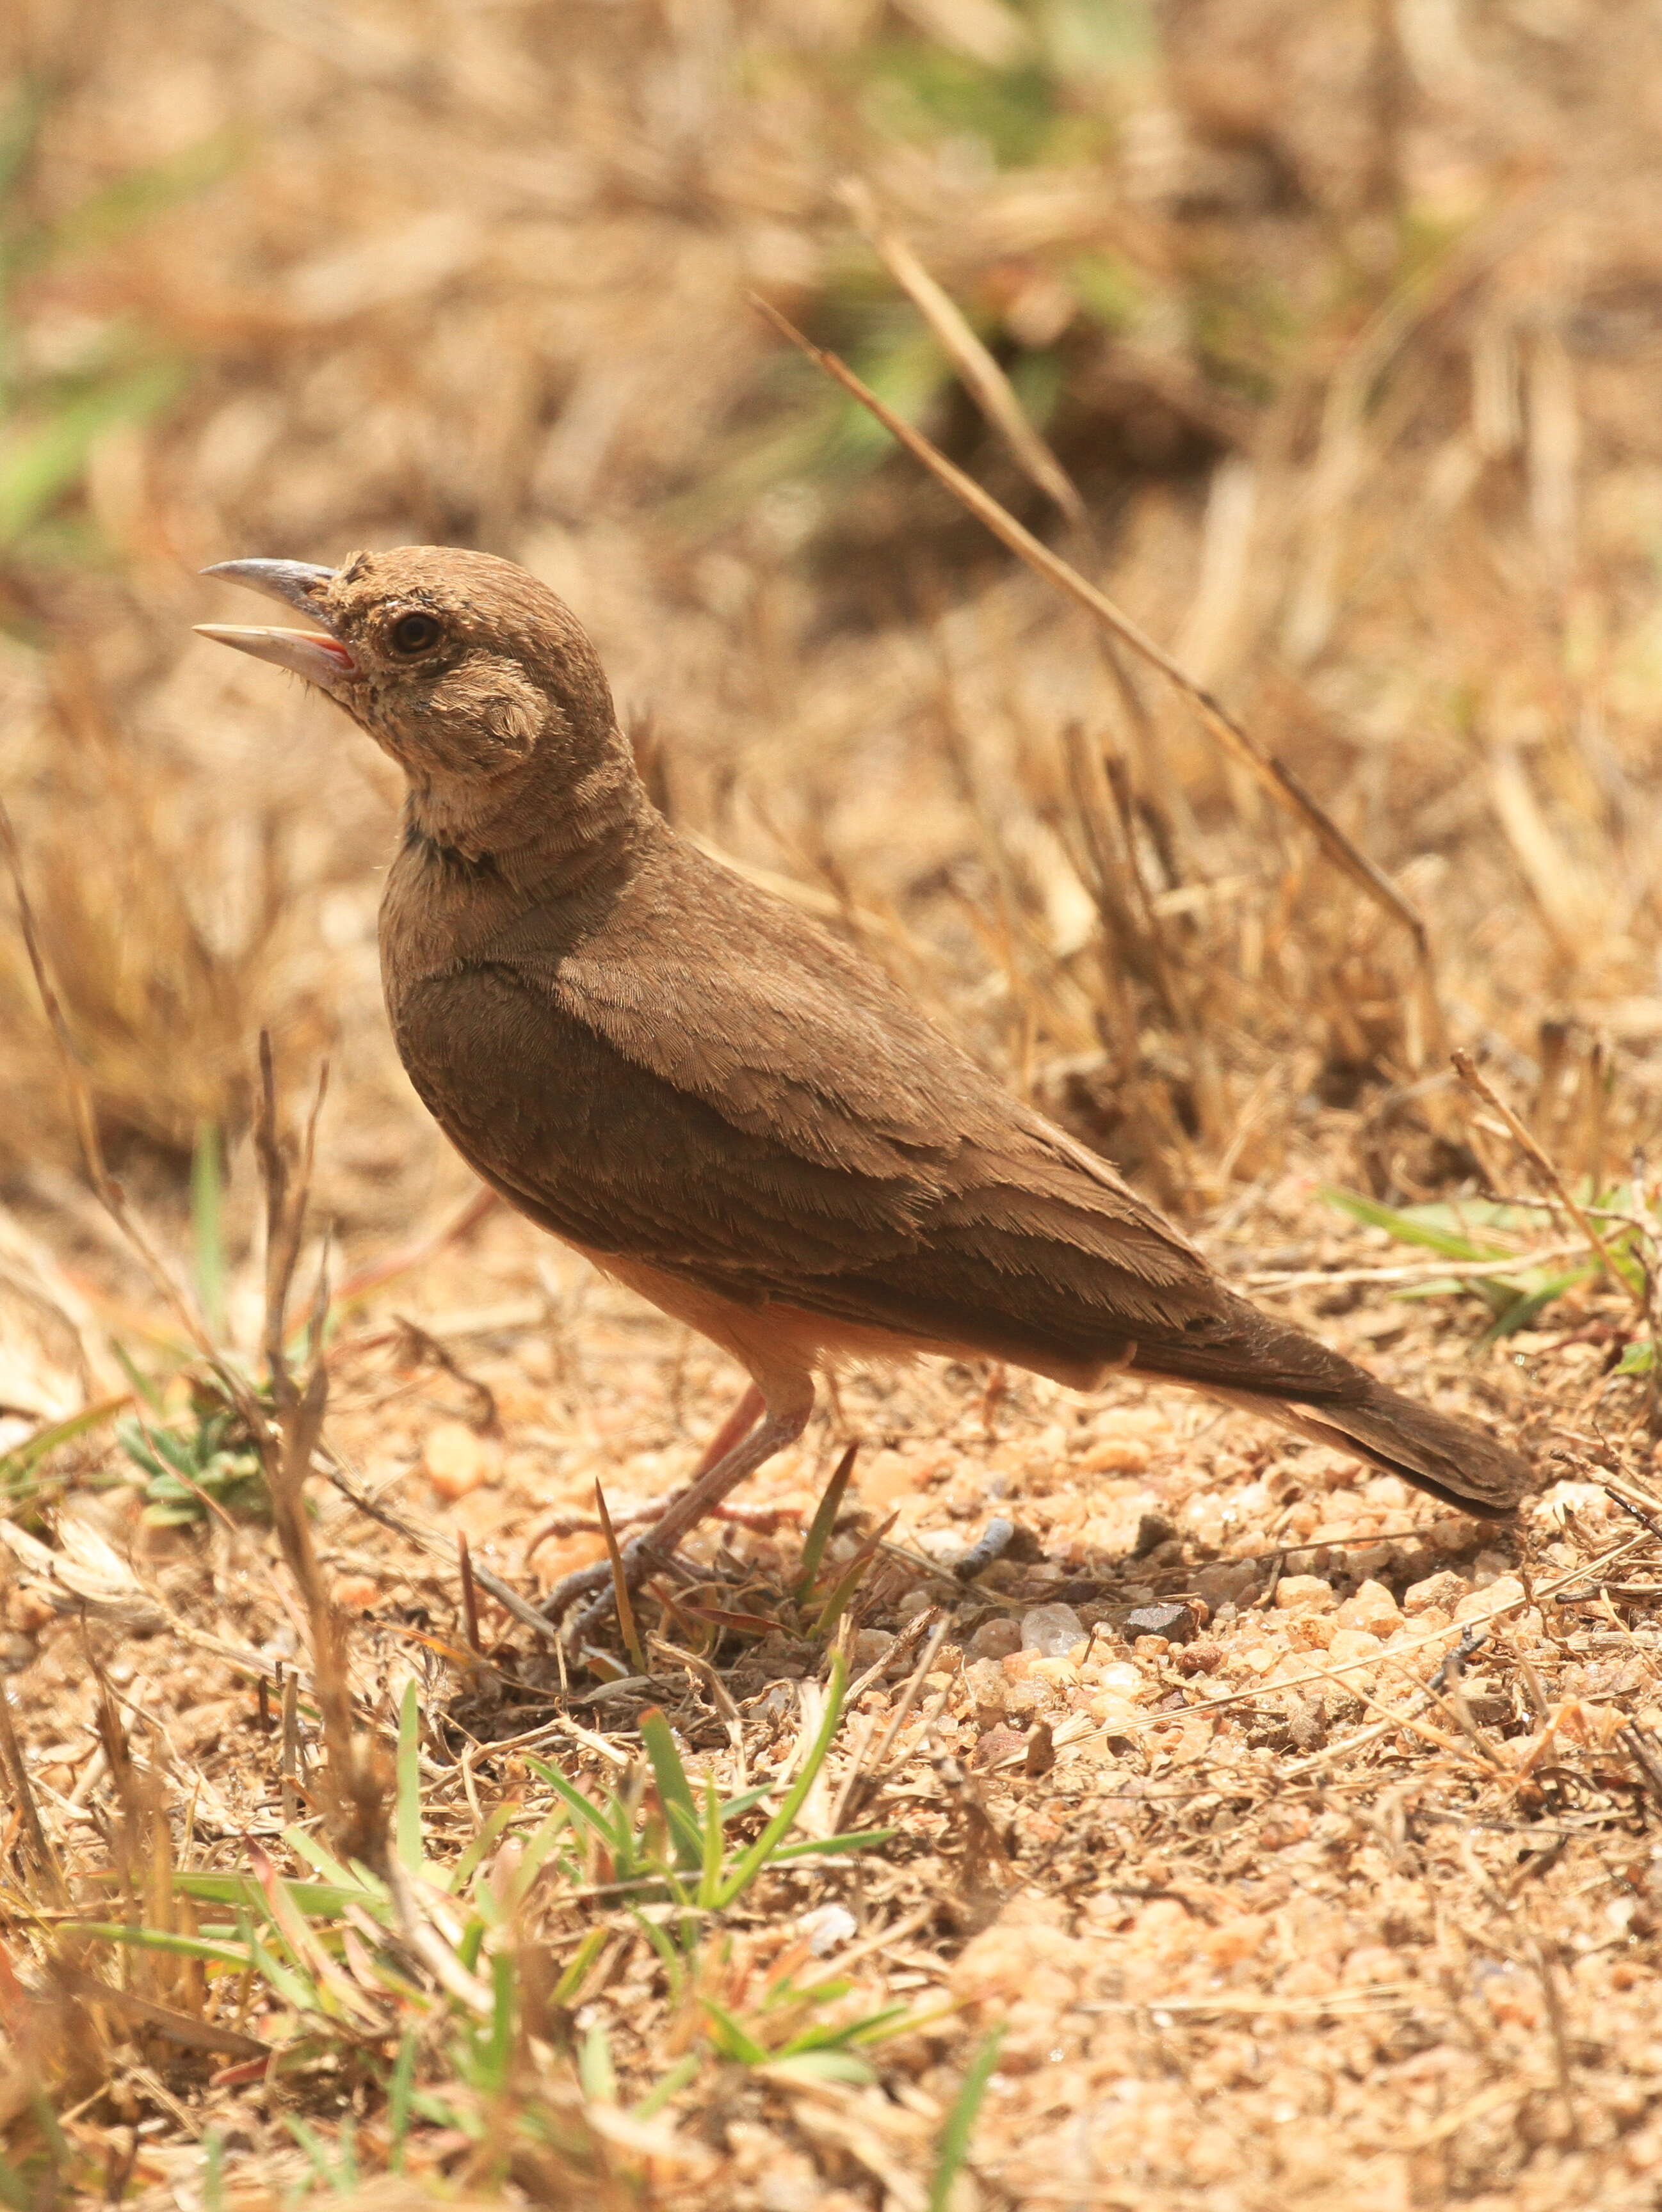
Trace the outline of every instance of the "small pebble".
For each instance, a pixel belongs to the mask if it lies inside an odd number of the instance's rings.
[[[880,1664],[894,1648],[898,1639],[892,1632],[875,1629],[864,1629],[856,1632],[852,1640],[849,1650],[849,1667],[851,1672],[857,1674]]]
[[[7,1605],[8,1625],[24,1638],[30,1638],[55,1619],[57,1609],[46,1590],[39,1584],[15,1589]]]
[[[1252,1562],[1221,1562],[1202,1568],[1195,1577],[1195,1588],[1215,1611],[1224,1603],[1238,1601],[1253,1586],[1258,1577],[1259,1568]]]
[[[951,1528],[934,1528],[917,1532],[913,1540],[917,1548],[939,1565],[954,1569],[966,1559],[970,1549],[961,1531]]]
[[[1324,1710],[1319,1699],[1289,1698],[1288,1735],[1290,1745],[1299,1753],[1308,1753],[1319,1748],[1326,1741],[1326,1718]]]
[[[1069,1605],[1060,1601],[1032,1607],[1022,1617],[1020,1637],[1020,1649],[1049,1657],[1064,1656],[1085,1638],[1087,1632],[1078,1613]]]
[[[1464,1704],[1468,1716],[1479,1728],[1497,1728],[1513,1718],[1512,1699],[1497,1685],[1463,1685]]]
[[[1178,1533],[1172,1521],[1160,1512],[1144,1511],[1140,1517],[1132,1549],[1132,1558],[1141,1559]]]
[[[1138,1607],[1127,1616],[1121,1632],[1129,1644],[1142,1637],[1160,1637],[1172,1644],[1188,1643],[1197,1631],[1195,1618],[1188,1607],[1175,1603],[1156,1603]]]
[[[1023,1714],[1034,1715],[1047,1701],[1047,1686],[1035,1680],[1023,1680],[1006,1682],[1001,1694],[1006,1717],[1014,1718]]]
[[[1365,1581],[1355,1594],[1338,1607],[1336,1618],[1340,1626],[1361,1628],[1386,1637],[1401,1621],[1401,1612],[1389,1590],[1374,1580]]]
[[[501,1470],[501,1447],[458,1420],[437,1422],[425,1438],[423,1455],[425,1468],[435,1492],[443,1499],[451,1503],[499,1476]]]
[[[1324,1578],[1311,1574],[1283,1574],[1275,1586],[1274,1602],[1279,1610],[1308,1607],[1325,1609],[1336,1604],[1335,1594],[1330,1583]]]
[[[1517,1603],[1525,1595],[1521,1582],[1515,1576],[1501,1576],[1483,1587],[1474,1589],[1453,1607],[1454,1622],[1460,1624],[1478,1616],[1486,1617],[1497,1607]]]
[[[799,1930],[807,1941],[813,1956],[825,1958],[856,1934],[858,1924],[853,1914],[840,1904],[828,1904],[804,1913],[798,1921]]]
[[[1020,1624],[1012,1618],[1000,1617],[985,1622],[973,1634],[967,1648],[967,1656],[971,1659],[1002,1659],[1022,1648],[1022,1631]]]
[[[973,1767],[984,1769],[999,1764],[1017,1754],[1026,1755],[1028,1741],[1023,1734],[1002,1723],[989,1729],[981,1737],[971,1753],[971,1763]]]
[[[1418,1615],[1434,1608],[1450,1613],[1459,1600],[1470,1593],[1472,1586],[1464,1577],[1451,1571],[1444,1570],[1413,1584],[1406,1590],[1402,1603],[1403,1611],[1410,1615]]]

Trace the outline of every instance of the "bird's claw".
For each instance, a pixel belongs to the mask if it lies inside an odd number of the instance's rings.
[[[577,1601],[594,1593],[601,1593],[580,1618],[575,1626],[580,1636],[599,1624],[612,1608],[617,1601],[612,1560],[608,1557],[566,1576],[544,1597],[539,1608],[545,1619],[557,1624]],[[620,1554],[625,1586],[633,1592],[664,1561],[652,1548],[647,1534],[642,1534],[624,1547]]]
[[[603,1559],[591,1565],[569,1573],[559,1580],[540,1601],[539,1611],[550,1622],[558,1623],[576,1601],[611,1583],[612,1570],[609,1559]]]

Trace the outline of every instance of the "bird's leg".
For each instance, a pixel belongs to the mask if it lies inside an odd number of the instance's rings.
[[[710,1471],[737,1443],[748,1435],[764,1410],[765,1402],[760,1389],[752,1382],[709,1441],[692,1473],[691,1480],[696,1482]],[[558,1514],[539,1525],[527,1541],[524,1556],[527,1562],[541,1544],[554,1537],[566,1537],[577,1533],[598,1533],[602,1524],[588,1516]],[[649,1501],[625,1515],[613,1515],[615,1529],[658,1520],[679,1493],[672,1493],[669,1498]]]
[[[691,1478],[695,1484],[711,1471],[743,1439],[747,1437],[765,1412],[766,1403],[761,1388],[752,1381],[705,1448]]]
[[[802,1435],[813,1408],[813,1387],[811,1376],[803,1373],[776,1386],[761,1423],[732,1446],[669,1502],[659,1520],[623,1550],[625,1578],[632,1588],[739,1484]],[[611,1562],[604,1559],[563,1577],[545,1598],[540,1609],[551,1620],[559,1620],[575,1601],[606,1588],[612,1579]],[[579,1628],[587,1628],[612,1601],[609,1592],[604,1601],[582,1617]]]

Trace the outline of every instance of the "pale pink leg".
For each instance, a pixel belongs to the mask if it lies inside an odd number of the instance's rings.
[[[813,1408],[813,1377],[806,1373],[777,1378],[767,1396],[758,1389],[753,1393],[765,1406],[765,1419],[747,1435],[737,1426],[739,1415],[746,1410],[751,1393],[722,1431],[734,1431],[739,1438],[712,1464],[705,1463],[688,1487],[670,1500],[658,1521],[623,1550],[626,1578],[632,1588],[660,1561],[669,1557],[685,1534],[721,1502],[728,1492],[803,1433]],[[612,1563],[605,1559],[564,1577],[544,1600],[540,1609],[550,1620],[558,1620],[580,1598],[607,1589],[606,1599],[582,1616],[579,1628],[588,1628],[611,1604]]]
[[[721,1461],[754,1427],[765,1411],[765,1401],[760,1388],[752,1382],[710,1440],[693,1471],[691,1480],[697,1483]]]
[[[764,1410],[764,1401],[759,1388],[752,1382],[716,1431],[698,1460],[690,1480],[696,1483],[751,1431]],[[539,1547],[552,1537],[564,1538],[578,1533],[599,1533],[601,1524],[594,1518],[581,1515],[557,1514],[538,1527],[527,1543],[525,1556],[527,1563]],[[614,1516],[613,1527],[618,1529],[658,1520],[674,1501],[675,1492],[670,1498],[648,1502],[625,1516]]]

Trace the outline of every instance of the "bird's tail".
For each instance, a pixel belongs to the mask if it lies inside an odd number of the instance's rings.
[[[1371,1376],[1365,1376],[1366,1389],[1340,1399],[1302,1402],[1231,1389],[1213,1389],[1211,1395],[1323,1443],[1348,1451],[1468,1513],[1500,1519],[1512,1513],[1532,1479],[1525,1460],[1472,1423],[1448,1416],[1387,1387]]]

